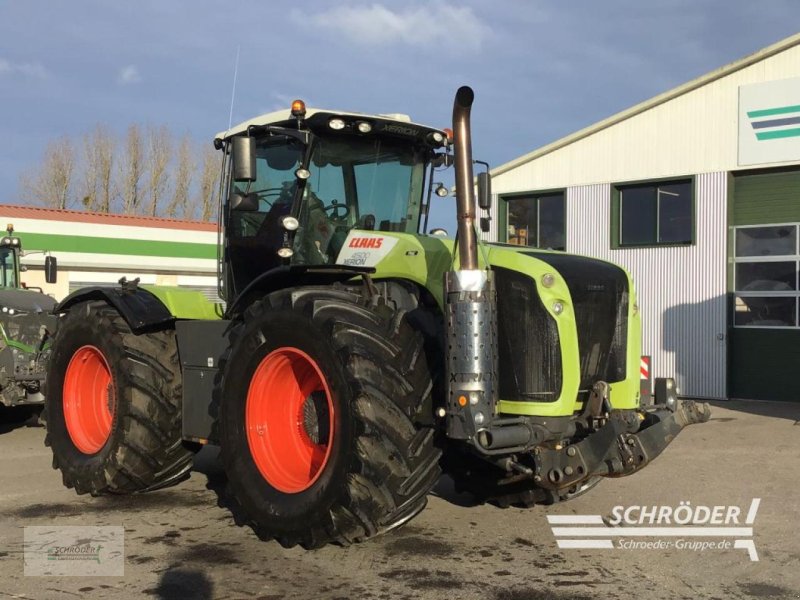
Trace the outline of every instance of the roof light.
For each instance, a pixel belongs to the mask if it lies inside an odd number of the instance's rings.
[[[277,252],[278,256],[285,259],[291,257],[294,253],[292,249],[287,247],[281,247]]]
[[[20,239],[18,238],[11,238],[11,241],[12,245],[17,246],[21,245],[20,244]]]
[[[449,128],[446,128],[442,131],[446,134],[448,143],[452,143],[454,139],[454,135],[453,130]]]
[[[357,123],[357,128],[359,132],[365,134],[369,133],[372,129],[372,125],[370,123],[363,121],[361,121]]]
[[[429,137],[429,142],[436,146],[442,146],[446,141],[446,136],[442,132],[436,131],[429,134],[428,139]]]
[[[333,118],[328,123],[330,128],[334,130],[340,130],[344,129],[345,125],[345,121],[339,118]]]
[[[310,171],[304,168],[298,168],[295,172],[296,179],[305,180],[309,179],[311,175]]]
[[[0,244],[4,245],[10,245],[11,243],[11,238],[9,237],[4,237],[0,240]]]
[[[292,102],[291,107],[291,115],[297,118],[301,118],[305,116],[306,112],[306,107],[304,101],[297,99]]]

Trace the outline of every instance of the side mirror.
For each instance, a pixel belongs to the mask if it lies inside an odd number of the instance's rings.
[[[256,179],[256,156],[255,141],[253,137],[238,136],[232,137],[232,141],[233,178],[235,182],[254,182]]]
[[[244,194],[237,192],[231,193],[230,202],[230,209],[236,211],[257,211],[259,207],[259,201],[256,194]]]
[[[480,220],[480,228],[481,232],[486,233],[490,232],[490,223],[491,219],[486,217],[481,217]]]
[[[482,172],[477,175],[477,186],[478,204],[481,209],[488,210],[491,208],[491,178],[489,172]]]
[[[57,261],[56,257],[47,255],[45,258],[44,268],[45,272],[45,279],[48,284],[53,284],[57,282]]]

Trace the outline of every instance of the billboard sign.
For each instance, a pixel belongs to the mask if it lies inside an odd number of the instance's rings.
[[[738,165],[749,165],[775,163],[800,160],[800,77],[739,86],[739,102]]]

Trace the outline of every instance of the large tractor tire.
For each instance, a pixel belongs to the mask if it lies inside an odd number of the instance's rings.
[[[222,461],[228,478],[226,505],[231,508],[238,524],[250,526],[261,539],[275,539],[285,547],[316,548],[332,541],[344,545],[364,540],[404,524],[424,508],[427,494],[438,480],[440,451],[434,446],[434,432],[429,418],[424,426],[424,413],[431,409],[431,383],[421,335],[408,325],[405,312],[391,308],[378,298],[371,303],[358,294],[335,288],[297,288],[271,294],[248,309],[231,336],[231,347],[223,362],[218,420]]]
[[[64,484],[80,494],[124,494],[149,491],[172,485],[188,478],[194,454],[181,442],[181,375],[174,331],[167,330],[135,335],[114,308],[101,301],[89,301],[74,306],[61,320],[53,343],[46,384],[45,414],[47,430],[45,442],[53,450],[53,467],[61,470]]]

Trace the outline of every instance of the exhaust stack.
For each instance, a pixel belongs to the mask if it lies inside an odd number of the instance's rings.
[[[465,85],[457,90],[453,110],[453,128],[454,132],[459,269],[445,273],[445,328],[447,355],[446,371],[448,386],[446,414],[448,438],[468,441],[483,451],[478,441],[481,434],[491,427],[495,417],[497,397],[497,368],[498,360],[496,304],[493,274],[490,270],[479,268],[477,234],[475,229],[476,211],[474,192],[470,128],[470,112],[474,97],[473,90]]]
[[[457,216],[457,227],[459,248],[460,270],[473,270],[478,268],[477,255],[477,236],[475,230],[476,215],[473,178],[470,121],[471,106],[474,100],[474,92],[469,86],[462,86],[457,90],[453,107],[453,120]]]

